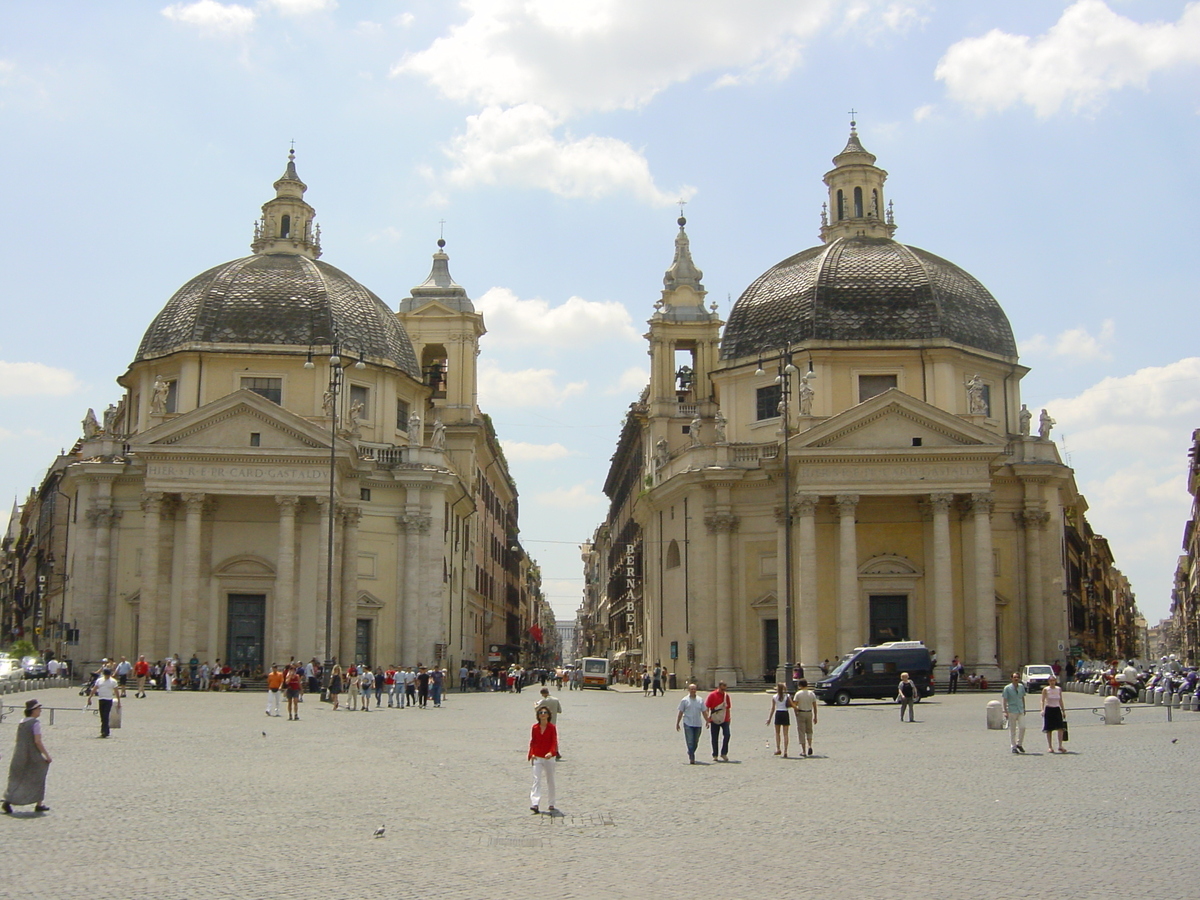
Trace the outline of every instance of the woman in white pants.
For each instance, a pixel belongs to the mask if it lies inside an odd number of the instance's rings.
[[[556,811],[555,802],[555,771],[558,752],[557,733],[555,725],[551,723],[551,711],[546,707],[536,707],[536,722],[532,727],[529,751],[527,757],[532,763],[533,778],[530,796],[530,808],[533,814],[539,814],[543,799],[552,815]]]

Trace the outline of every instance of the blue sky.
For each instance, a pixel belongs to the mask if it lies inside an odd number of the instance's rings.
[[[693,254],[722,313],[759,272],[816,242],[825,171],[845,140],[853,107],[863,142],[888,172],[900,240],[945,256],[981,279],[1006,309],[1030,372],[1022,391],[1030,408],[1049,407],[1098,531],[1107,536],[1151,623],[1168,614],[1171,579],[1189,503],[1184,481],[1191,430],[1200,426],[1200,360],[1194,343],[1197,129],[1200,3],[1135,0],[928,2],[914,0],[476,0],[275,0],[94,3],[0,1],[0,267],[6,276],[0,339],[0,496],[23,498],[61,447],[71,446],[86,408],[109,404],[145,327],[175,290],[202,269],[247,254],[252,224],[295,139],[298,167],[323,228],[324,257],[395,305],[426,277],[442,219],[453,273],[486,316],[480,405],[493,416],[522,493],[522,541],[543,566],[547,593],[559,617],[572,617],[582,588],[578,550],[607,508],[600,490],[623,413],[646,379],[644,329],[672,256],[677,200],[685,197]]]

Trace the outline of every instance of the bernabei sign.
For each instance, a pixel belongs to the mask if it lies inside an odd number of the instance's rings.
[[[328,480],[328,468],[309,466],[245,464],[239,463],[214,465],[154,462],[147,466],[147,481],[188,482],[200,481],[298,483],[317,483]]]

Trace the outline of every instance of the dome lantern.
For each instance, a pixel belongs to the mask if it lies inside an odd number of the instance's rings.
[[[316,259],[321,255],[319,226],[315,222],[315,210],[303,199],[307,186],[300,180],[295,167],[294,149],[289,151],[287,166],[284,173],[274,184],[277,196],[263,205],[261,219],[255,223],[252,250],[256,254],[288,253]]]
[[[829,189],[828,211],[822,213],[821,239],[827,244],[841,237],[892,237],[896,229],[890,209],[885,203],[883,187],[889,173],[875,165],[876,157],[863,147],[857,134],[856,121],[851,121],[851,132],[846,146],[833,160],[835,168],[824,175],[824,182]]]

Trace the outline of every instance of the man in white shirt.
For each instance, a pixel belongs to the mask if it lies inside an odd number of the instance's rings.
[[[689,764],[695,764],[695,755],[701,731],[709,721],[709,714],[703,698],[697,696],[697,684],[688,684],[688,694],[679,702],[676,728],[679,732],[681,720],[685,731],[685,738],[689,760]]]
[[[110,733],[110,717],[114,699],[119,709],[120,705],[120,694],[118,682],[112,676],[112,669],[105,668],[91,689],[87,705],[91,706],[93,697],[98,700],[99,711],[101,722],[101,738],[108,738]]]

